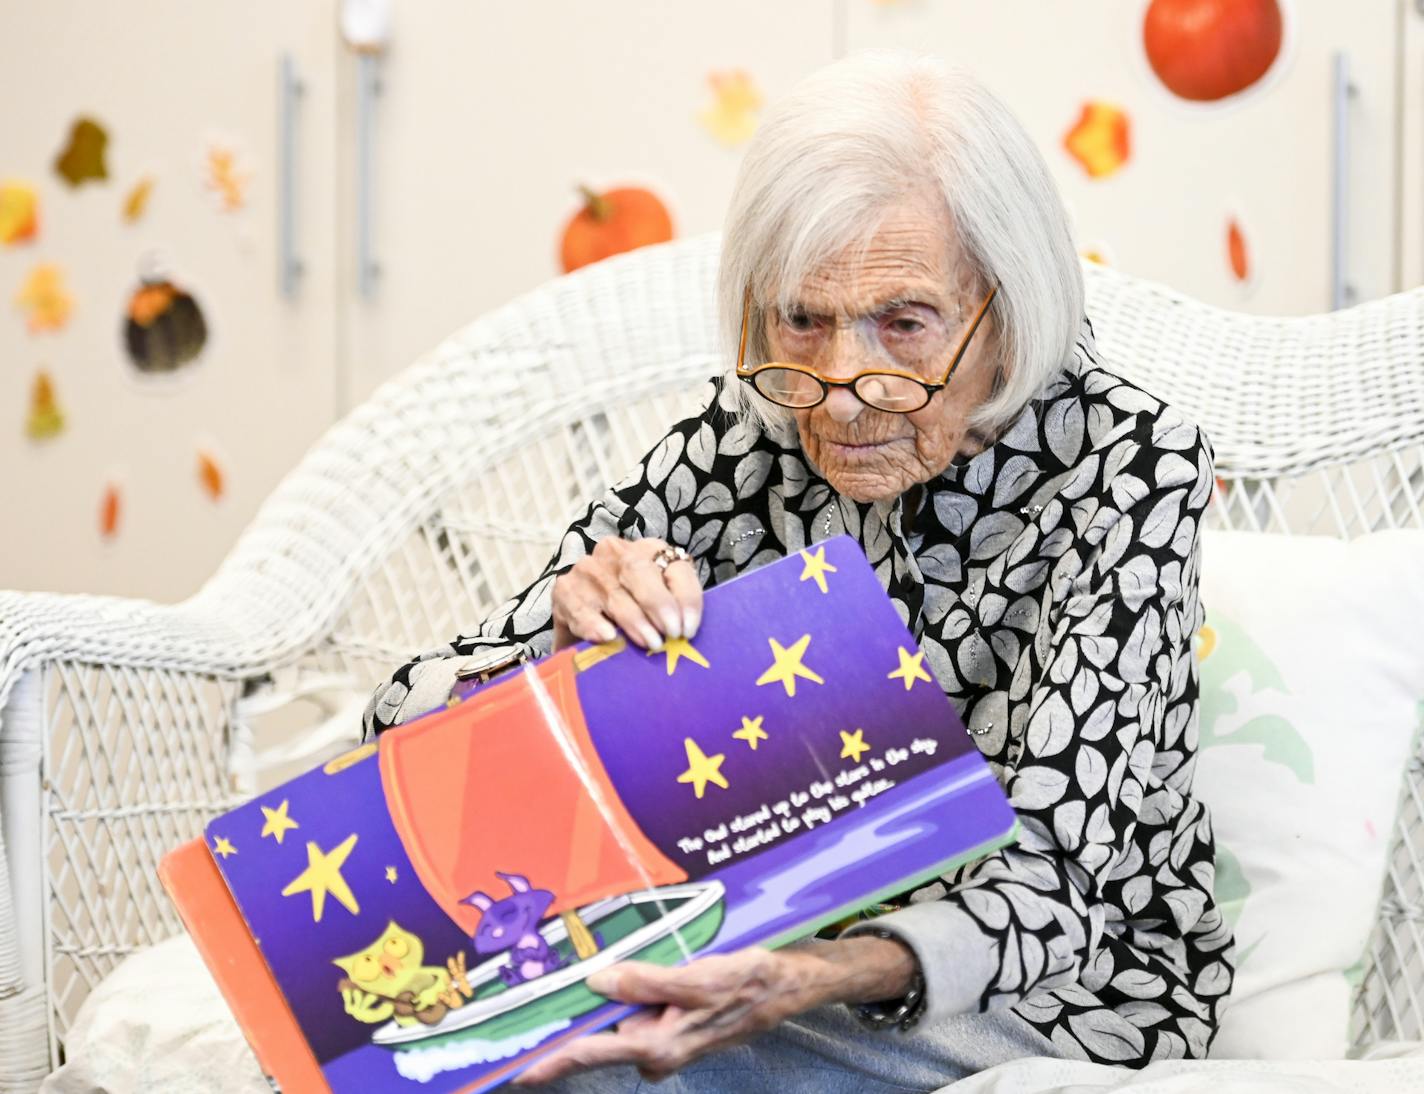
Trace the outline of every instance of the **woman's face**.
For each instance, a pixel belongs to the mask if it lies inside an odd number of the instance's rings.
[[[899,367],[865,332],[880,332],[883,345],[915,333],[915,316],[944,328],[948,352],[917,370],[928,382],[938,381],[983,299],[952,237],[942,201],[926,196],[895,207],[863,253],[854,248],[835,256],[803,282],[795,296],[797,307],[783,314],[767,312],[766,333],[773,361],[805,358],[801,332],[810,317],[879,317],[853,326],[844,323],[824,335],[814,366],[827,377],[843,380],[867,368]],[[969,434],[964,423],[969,412],[990,397],[996,365],[997,334],[990,315],[986,315],[948,384],[921,409],[909,414],[886,413],[862,403],[849,387],[834,387],[818,406],[793,412],[804,451],[834,489],[859,502],[889,500],[941,473],[960,451],[977,451],[985,441]],[[897,301],[903,303],[890,313],[884,306]]]

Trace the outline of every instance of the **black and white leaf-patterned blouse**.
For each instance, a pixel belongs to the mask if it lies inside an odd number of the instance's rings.
[[[705,587],[844,531],[856,537],[1022,819],[1021,840],[901,899],[904,906],[875,920],[912,947],[926,976],[927,1023],[939,1016],[1009,1007],[1069,1056],[1136,1066],[1153,1059],[1205,1056],[1233,978],[1230,932],[1213,900],[1213,837],[1207,809],[1191,795],[1197,741],[1198,670],[1190,641],[1205,617],[1198,597],[1200,521],[1213,486],[1213,452],[1203,432],[1179,412],[1101,366],[1086,319],[1074,354],[1004,433],[924,486],[891,502],[859,503],[838,494],[808,461],[793,433],[778,437],[730,414],[720,381],[713,381],[701,413],[674,426],[644,461],[572,524],[545,573],[469,634],[402,667],[370,700],[366,729],[377,732],[443,701],[461,659],[512,641],[544,654],[552,643],[552,582],[605,536],[663,538],[691,552]]]

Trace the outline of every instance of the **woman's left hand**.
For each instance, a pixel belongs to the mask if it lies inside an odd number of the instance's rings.
[[[658,1081],[707,1053],[733,1046],[768,1031],[789,1017],[826,1003],[855,998],[888,998],[906,990],[915,962],[906,947],[874,937],[771,950],[753,947],[730,954],[702,957],[676,968],[629,960],[589,976],[588,987],[616,1001],[651,1005],[621,1022],[615,1031],[580,1037],[540,1060],[513,1081],[517,1084],[544,1083],[584,1069],[632,1063],[647,1080]]]
[[[674,969],[646,962],[625,962],[589,976],[588,987],[616,1001],[654,1005],[654,1009],[637,1012],[620,1023],[615,1031],[579,1038],[536,1063],[517,1079],[515,1083],[544,1083],[581,1069],[633,1063],[645,1078],[656,1082],[708,1052],[735,1045],[775,1026],[785,1018],[815,1005],[816,1000],[805,1001],[805,986],[793,952],[751,948],[727,955],[711,955]]]

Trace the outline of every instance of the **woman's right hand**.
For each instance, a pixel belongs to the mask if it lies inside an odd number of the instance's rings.
[[[612,535],[598,541],[593,551],[555,581],[552,593],[555,651],[579,641],[611,642],[620,630],[634,643],[650,651],[660,650],[666,638],[693,637],[701,621],[702,593],[695,566],[685,559],[675,559],[662,568],[656,559],[660,552],[673,550],[664,540],[651,538],[630,541]]]

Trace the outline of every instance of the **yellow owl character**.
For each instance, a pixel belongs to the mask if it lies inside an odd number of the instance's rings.
[[[378,939],[369,946],[351,955],[334,959],[334,963],[347,974],[339,983],[347,1014],[363,1022],[380,1023],[393,1017],[400,1025],[434,1024],[462,1000],[459,994],[451,990],[451,974],[443,967],[423,966],[424,948],[420,938],[391,921]]]

